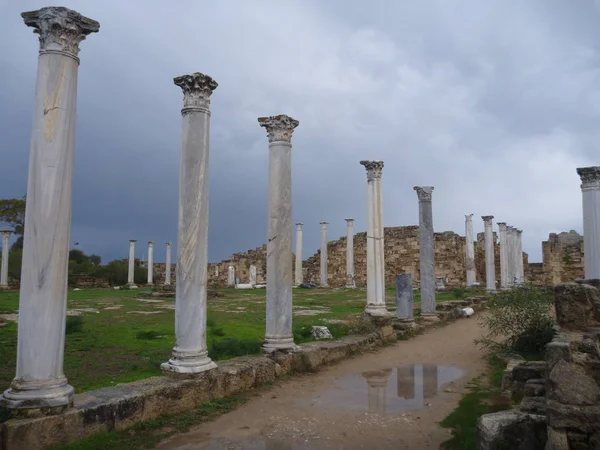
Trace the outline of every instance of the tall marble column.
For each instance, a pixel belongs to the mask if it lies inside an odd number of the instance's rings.
[[[385,276],[383,244],[384,244],[383,225],[381,179],[384,165],[383,161],[368,161],[364,160],[359,163],[366,168],[368,185],[367,194],[368,223],[367,228],[367,305],[365,309],[366,314],[374,316],[387,316],[389,314],[386,308],[384,276]]]
[[[514,286],[515,276],[516,272],[515,255],[515,229],[511,226],[507,226],[506,232],[507,248],[507,271],[508,287]]]
[[[518,270],[517,273],[518,283],[521,284],[525,282],[524,269],[523,253],[522,242],[522,230],[517,230],[517,266]]]
[[[508,250],[509,240],[507,234],[507,224],[504,222],[498,222],[499,234],[500,258],[500,270],[501,278],[500,283],[501,289],[507,289],[509,286],[509,272],[508,267],[509,263],[508,254]]]
[[[296,244],[295,267],[295,284],[299,285],[303,283],[303,268],[302,270],[303,262],[303,223],[296,223]]]
[[[2,230],[0,233],[2,233],[2,254],[1,258],[0,279],[0,290],[4,289],[8,289],[8,275],[9,253],[9,238],[12,231],[10,230]]]
[[[590,166],[592,167],[577,168],[577,172],[581,179],[582,203],[583,209],[584,255],[584,267],[586,279],[600,279],[600,166]]]
[[[434,235],[432,211],[432,196],[433,186],[415,186],[414,189],[417,193],[419,204],[419,232],[420,254],[420,276],[421,298],[421,315],[427,315],[436,314],[436,304],[435,291],[436,285],[434,255]]]
[[[269,175],[267,251],[266,326],[265,340],[262,347],[263,351],[269,353],[281,350],[290,350],[295,348],[292,330],[292,206],[291,183],[291,140],[294,130],[300,123],[287,115],[258,118],[259,125],[267,130],[269,145]]]
[[[46,7],[39,10],[22,13],[25,24],[33,28],[39,36],[40,45],[34,103],[23,247],[18,329],[16,375],[9,389],[4,392],[2,403],[10,409],[29,410],[60,408],[73,405],[73,388],[68,384],[63,372],[66,309],[67,305],[67,280],[71,211],[72,175],[73,168],[79,58],[79,44],[88,35],[99,30],[99,23],[64,7]]]
[[[346,288],[355,288],[354,269],[354,219],[350,218],[346,218],[347,228],[346,251]]]
[[[147,284],[152,286],[153,282],[153,248],[154,242],[152,241],[148,241],[148,246],[147,277]]]
[[[197,72],[190,75],[185,75],[174,78],[174,83],[183,90],[182,129],[182,146],[180,174],[178,236],[177,247],[176,275],[175,320],[176,343],[169,361],[161,365],[162,371],[180,373],[198,373],[217,367],[208,356],[206,341],[208,259],[208,251],[209,161],[210,97],[219,84],[208,76]]]
[[[328,265],[327,228],[328,222],[320,222],[321,229],[320,234],[320,285],[324,287],[328,286],[327,279],[328,281],[328,276],[327,263]]]
[[[170,242],[166,242],[166,254],[165,275],[165,283],[163,283],[167,286],[171,286],[171,263],[172,255],[171,257],[172,247],[172,243]]]
[[[492,226],[492,221],[495,216],[482,216],[484,223],[484,237],[485,255],[486,277],[486,290],[489,292],[496,292],[495,273],[494,248],[494,240]]]
[[[473,286],[476,282],[475,260],[474,241],[474,237],[472,221],[473,214],[468,214],[470,215],[465,215],[465,237],[466,257],[465,261],[466,271],[466,286],[469,287]]]
[[[130,240],[129,243],[128,267],[128,280],[127,285],[131,287],[135,287],[134,277],[135,263],[135,246],[136,240]]]

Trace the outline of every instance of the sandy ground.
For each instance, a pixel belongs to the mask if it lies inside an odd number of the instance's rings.
[[[482,335],[475,317],[457,321],[445,327],[432,330],[423,335],[345,361],[314,374],[299,375],[277,384],[238,409],[222,416],[214,421],[197,426],[185,434],[173,436],[158,446],[160,450],[224,449],[247,450],[412,449],[437,449],[441,443],[450,437],[450,431],[437,424],[452,411],[465,391],[465,383],[485,371],[485,363],[473,341]]]

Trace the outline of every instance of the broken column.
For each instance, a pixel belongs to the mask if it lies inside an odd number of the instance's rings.
[[[228,287],[235,287],[236,282],[235,271],[235,267],[233,266],[228,266],[227,286]]]
[[[172,246],[171,242],[166,242],[166,250],[165,279],[165,283],[163,283],[167,286],[171,286],[171,263],[172,255],[171,257]]]
[[[508,255],[508,249],[509,241],[507,233],[507,224],[504,222],[498,222],[499,233],[498,234],[499,238],[500,254],[500,272],[501,276],[500,283],[501,289],[507,289],[509,286],[509,273],[508,266],[509,262]]]
[[[321,236],[320,249],[320,286],[324,287],[328,286],[327,280],[328,278],[327,268],[328,260],[328,250],[327,246],[328,242],[327,237],[327,228],[328,222],[320,222],[321,227],[320,238]]]
[[[291,152],[292,148],[291,139],[295,128],[299,125],[298,121],[285,115],[258,118],[259,125],[267,130],[269,145],[269,178],[267,256],[267,283],[266,328],[265,339],[262,347],[263,351],[269,353],[282,350],[291,350],[295,348],[292,330],[292,217]]]
[[[250,265],[249,268],[249,283],[253,285],[256,284],[257,280],[257,275],[256,266],[254,265]]]
[[[208,261],[208,217],[209,187],[208,176],[209,161],[210,97],[218,85],[211,77],[198,72],[190,75],[185,75],[174,78],[174,83],[183,90],[182,129],[182,147],[180,171],[178,235],[176,269],[175,328],[176,343],[169,361],[161,365],[162,371],[188,374],[202,372],[217,367],[208,355],[206,341]]]
[[[73,391],[63,372],[70,224],[77,95],[77,78],[79,62],[79,44],[88,35],[99,30],[99,23],[64,7],[46,7],[39,10],[22,13],[25,24],[32,27],[39,36],[40,46],[34,104],[24,231],[19,312],[16,375],[9,389],[4,392],[2,403],[10,409],[50,412],[54,408],[62,409],[73,404]]]
[[[482,216],[484,223],[484,239],[485,255],[486,277],[486,290],[489,292],[496,292],[495,279],[495,272],[494,249],[494,240],[492,226],[492,220],[495,216]]]
[[[148,263],[147,272],[147,282],[148,286],[153,284],[153,246],[154,242],[152,241],[148,241],[148,258],[147,265]]]
[[[433,186],[415,186],[414,189],[417,193],[419,204],[419,219],[420,271],[421,305],[421,315],[429,315],[436,314],[436,298],[435,296],[436,284],[434,258],[434,234],[432,212],[432,196]]]
[[[470,215],[465,215],[465,230],[466,252],[465,267],[466,265],[466,286],[469,287],[473,286],[476,282],[475,260],[474,241],[474,237],[472,221],[473,214],[468,214]]]
[[[128,267],[128,278],[127,285],[130,287],[135,287],[134,277],[135,261],[135,246],[136,240],[130,240],[129,243]]]
[[[406,273],[402,274],[396,275],[396,318],[407,321],[413,319],[413,302],[412,279],[412,273]]]
[[[2,230],[0,233],[2,233],[2,254],[1,258],[0,281],[0,290],[4,289],[8,289],[8,275],[9,253],[9,238],[12,231],[10,230]]]
[[[302,267],[303,263],[303,223],[296,223],[296,244],[295,267],[295,284],[299,285],[303,283],[303,271]]]
[[[346,218],[345,220],[347,224],[346,254],[346,288],[355,288],[354,271],[354,219],[350,218]]]
[[[367,229],[367,305],[365,309],[365,314],[375,316],[388,316],[385,302],[384,265],[384,236],[382,206],[382,193],[381,184],[382,170],[384,166],[383,161],[366,161],[359,161],[366,169],[367,173],[368,189],[367,204],[368,208]]]

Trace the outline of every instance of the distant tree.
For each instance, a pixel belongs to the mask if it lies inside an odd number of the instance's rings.
[[[4,199],[0,199],[0,222],[4,223],[14,230],[15,235],[17,235],[17,239],[10,250],[15,251],[22,248],[23,244],[24,222],[25,218],[26,196],[22,198]]]

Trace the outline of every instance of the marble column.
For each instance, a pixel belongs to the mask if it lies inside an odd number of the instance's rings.
[[[300,123],[287,115],[258,118],[259,125],[267,130],[269,145],[269,182],[268,205],[268,227],[267,246],[266,329],[265,338],[262,349],[267,353],[291,350],[295,348],[292,330],[292,210],[291,179],[291,140],[294,130]]]
[[[522,249],[522,230],[516,230],[517,236],[517,283],[520,284],[524,283],[525,280],[524,273],[523,250]]]
[[[25,24],[33,28],[38,35],[40,45],[34,102],[23,247],[18,329],[16,375],[9,389],[4,392],[2,403],[10,409],[31,410],[62,408],[72,405],[74,392],[63,373],[68,264],[71,212],[72,176],[73,168],[79,58],[79,44],[88,35],[99,30],[99,23],[64,7],[46,7],[39,10],[22,13]]]
[[[171,242],[166,242],[166,257],[165,278],[165,285],[170,286],[171,284],[171,263],[172,255],[171,257],[172,246]]]
[[[174,83],[183,90],[182,129],[182,146],[180,174],[176,275],[175,318],[175,331],[176,343],[169,361],[161,365],[162,371],[188,374],[201,372],[215,368],[216,364],[208,357],[206,342],[208,263],[209,151],[210,117],[210,97],[218,85],[212,78],[200,72],[174,78]]]
[[[576,168],[577,172],[581,179],[582,202],[583,216],[584,248],[584,267],[586,279],[600,279],[600,166],[590,166],[592,167]]]
[[[484,223],[484,237],[485,255],[486,277],[486,290],[489,292],[496,292],[495,273],[494,248],[494,240],[492,226],[492,221],[495,216],[482,216]]]
[[[403,274],[396,275],[396,318],[406,321],[413,321],[413,302],[412,279],[412,273],[405,273]]]
[[[327,282],[328,278],[327,263],[328,265],[327,228],[328,222],[320,222],[321,229],[320,234],[321,241],[320,242],[320,284],[323,288],[328,286]]]
[[[254,265],[250,265],[249,268],[249,283],[252,284],[256,284],[257,280],[257,275],[256,266]]]
[[[420,277],[421,299],[421,315],[427,315],[436,314],[436,299],[435,294],[436,284],[434,254],[434,235],[432,211],[432,196],[433,186],[415,186],[414,189],[417,193],[419,204],[419,228],[420,258]]]
[[[134,277],[135,263],[135,246],[136,240],[130,240],[129,243],[128,267],[128,278],[127,285],[130,287],[135,287]]]
[[[235,287],[236,282],[235,277],[235,267],[233,266],[228,266],[228,272],[227,283],[227,287]]]
[[[354,277],[354,219],[350,218],[346,218],[345,220],[347,224],[346,254],[346,288],[356,288]]]
[[[148,241],[148,251],[147,272],[147,284],[152,286],[153,282],[153,248],[154,242],[152,241]]]
[[[514,227],[508,225],[506,230],[507,250],[507,273],[508,287],[514,286],[515,274],[515,240]]]
[[[12,231],[10,230],[2,230],[0,233],[2,233],[2,254],[1,258],[0,279],[0,290],[4,289],[8,289],[8,275],[9,253],[9,238]]]
[[[295,267],[295,284],[299,285],[303,283],[303,268],[302,270],[303,262],[303,223],[296,223],[296,244]]]
[[[509,254],[508,249],[509,241],[507,233],[507,224],[504,222],[498,222],[499,233],[500,259],[500,268],[501,278],[500,283],[501,289],[507,289],[509,286],[509,272],[508,267],[509,263],[508,254]]]
[[[367,174],[368,187],[367,192],[367,208],[368,212],[367,229],[367,304],[365,310],[365,314],[375,316],[387,316],[389,314],[386,308],[385,297],[385,288],[384,279],[385,273],[383,248],[384,240],[383,232],[382,197],[381,183],[382,171],[384,165],[383,161],[359,161],[365,167]]]
[[[474,237],[472,220],[473,214],[468,214],[470,215],[465,215],[465,234],[466,256],[465,262],[466,270],[466,286],[469,287],[473,286],[476,282],[475,258],[474,243]]]

